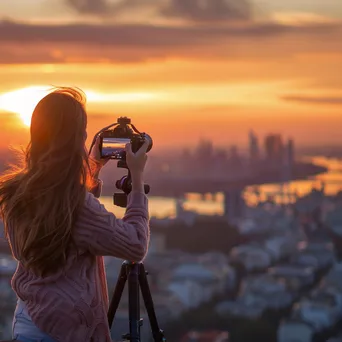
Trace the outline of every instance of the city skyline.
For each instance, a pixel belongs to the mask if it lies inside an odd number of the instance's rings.
[[[342,61],[342,5],[335,0],[319,1],[245,0],[236,5],[233,0],[189,1],[171,0],[167,1],[97,0],[68,1],[36,0],[29,4],[16,0],[5,0],[0,3],[0,70],[3,82],[0,86],[0,125],[5,128],[0,144],[1,149],[10,141],[27,141],[28,128],[32,108],[51,86],[77,86],[85,91],[88,98],[89,136],[121,115],[129,115],[139,129],[149,132],[153,136],[157,147],[189,145],[203,137],[221,145],[234,141],[239,145],[244,143],[246,133],[251,127],[263,135],[270,131],[292,136],[298,145],[341,144],[340,128],[342,124],[341,106],[342,100],[342,82],[336,73]]]

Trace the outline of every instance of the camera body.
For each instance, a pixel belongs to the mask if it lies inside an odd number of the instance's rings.
[[[131,143],[133,153],[137,152],[146,141],[150,142],[147,151],[147,152],[151,150],[153,143],[152,139],[149,135],[145,133],[141,133],[131,124],[131,120],[126,117],[119,117],[115,126],[111,129],[105,129],[99,134],[100,138],[100,148],[101,158],[106,159],[122,160],[125,161],[126,159],[125,145],[128,143]]]
[[[127,143],[131,143],[133,153],[136,153],[147,140],[148,144],[147,153],[152,149],[153,143],[152,139],[148,134],[139,132],[127,117],[119,117],[117,122],[106,127],[97,132],[90,147],[90,152],[95,144],[98,137],[100,137],[100,142],[99,151],[102,159],[109,159],[118,160],[117,167],[128,169],[128,174],[116,182],[116,188],[123,191],[123,193],[114,193],[113,199],[114,201],[114,205],[121,207],[127,207],[127,195],[132,191],[132,183],[131,174],[126,161],[126,154],[125,147]],[[150,187],[148,184],[144,184],[144,191],[147,195],[150,191]]]

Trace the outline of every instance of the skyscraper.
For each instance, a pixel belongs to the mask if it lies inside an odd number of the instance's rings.
[[[289,139],[287,143],[284,147],[284,153],[282,163],[282,170],[283,170],[282,174],[282,178],[284,182],[287,182],[291,180],[293,175],[294,157],[294,143],[292,139]]]
[[[291,165],[292,166],[295,160],[295,158],[294,143],[293,139],[289,139],[288,141],[287,148],[287,156],[289,165]]]
[[[259,160],[259,147],[258,138],[253,131],[252,129],[249,133],[249,152],[250,162],[253,163]]]
[[[283,137],[279,134],[270,134],[265,137],[265,141],[264,141],[267,160],[271,162],[282,162],[284,154],[284,148],[282,138]]]

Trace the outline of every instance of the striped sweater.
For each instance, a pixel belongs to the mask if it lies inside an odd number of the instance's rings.
[[[148,201],[146,195],[138,192],[132,192],[128,197],[128,203],[126,213],[122,220],[115,217],[112,213],[108,212],[93,194],[87,193],[85,204],[74,229],[74,238],[79,251],[79,257],[73,249],[68,257],[66,266],[57,273],[44,278],[38,277],[31,272],[24,269],[20,262],[12,279],[12,287],[18,297],[24,301],[31,319],[38,328],[59,342],[111,342],[107,318],[108,302],[108,295],[103,256],[111,256],[132,261],[140,261],[146,256],[149,240],[149,230]],[[94,195],[99,196],[100,190]],[[12,249],[15,258],[16,252]]]

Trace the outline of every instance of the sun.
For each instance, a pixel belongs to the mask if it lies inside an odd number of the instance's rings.
[[[30,126],[32,114],[35,107],[41,98],[42,99],[51,89],[51,87],[45,86],[32,86],[16,90],[0,95],[0,109],[10,112],[15,113],[19,115],[24,125]]]
[[[0,109],[9,112],[19,115],[24,125],[30,126],[32,114],[38,102],[46,95],[54,89],[50,86],[40,85],[38,86],[31,86],[0,94]],[[121,103],[142,102],[151,101],[156,98],[155,94],[143,92],[110,93],[102,93],[91,90],[84,90],[88,103],[104,103],[108,104]]]

